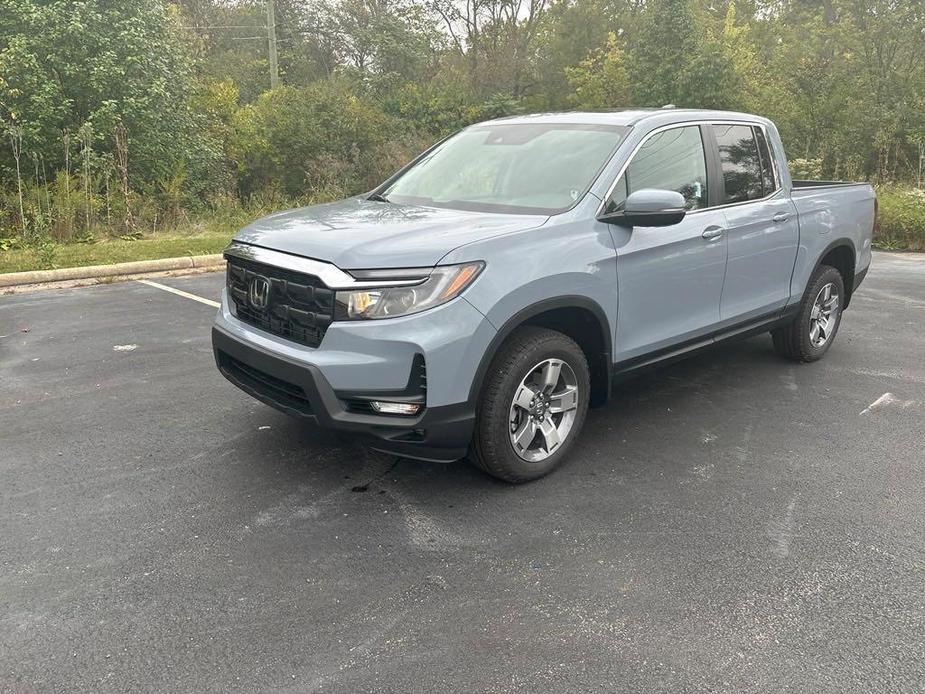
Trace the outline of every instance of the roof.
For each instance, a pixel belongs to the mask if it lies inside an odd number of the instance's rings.
[[[573,123],[603,125],[632,126],[651,120],[653,125],[661,125],[696,120],[745,120],[761,122],[770,122],[764,118],[751,114],[718,110],[666,107],[664,108],[639,108],[594,112],[584,111],[541,113],[510,116],[485,122],[489,123]]]

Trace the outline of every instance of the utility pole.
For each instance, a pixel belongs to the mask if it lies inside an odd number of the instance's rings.
[[[267,23],[269,50],[269,57],[270,79],[271,89],[275,89],[279,86],[279,81],[277,57],[277,47],[274,0],[267,0]]]

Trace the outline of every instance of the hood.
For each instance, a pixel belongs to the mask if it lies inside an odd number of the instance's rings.
[[[333,263],[343,270],[433,266],[447,253],[462,245],[509,232],[541,226],[549,218],[539,215],[518,215],[475,212],[370,201],[360,197],[337,202],[290,210],[263,217],[243,228],[234,238],[239,241],[279,251]]]

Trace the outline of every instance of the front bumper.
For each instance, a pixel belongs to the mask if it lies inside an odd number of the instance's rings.
[[[218,327],[213,327],[212,334],[213,349],[218,369],[229,381],[260,401],[293,416],[313,420],[321,426],[362,436],[372,448],[407,457],[438,462],[451,462],[465,456],[474,426],[474,409],[467,403],[425,408],[421,414],[412,417],[381,415],[352,411],[349,404],[353,399],[349,393],[335,392],[316,366],[292,362],[235,338]],[[367,394],[361,392],[357,395],[361,398]]]
[[[475,408],[469,393],[481,360],[496,332],[486,318],[461,297],[424,313],[387,320],[334,323],[329,327],[319,348],[312,348],[283,339],[239,321],[230,309],[226,290],[212,332],[214,353],[218,367],[228,380],[261,401],[287,413],[316,421],[320,426],[364,436],[373,448],[412,458],[448,462],[465,456],[474,426]],[[361,405],[372,399],[419,402],[426,407],[416,416],[380,415]],[[415,382],[415,375],[426,368],[426,380]]]

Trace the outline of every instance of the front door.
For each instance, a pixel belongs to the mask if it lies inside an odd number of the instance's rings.
[[[689,211],[684,220],[673,226],[628,228],[610,225],[617,255],[618,310],[614,361],[626,361],[701,337],[715,329],[720,320],[720,306],[727,255],[724,215],[721,210],[711,208],[710,186],[716,184],[708,174],[702,129],[695,125],[656,131],[639,148],[618,182],[605,207],[605,212],[619,211],[630,193],[643,188],[667,189],[683,193]]]

